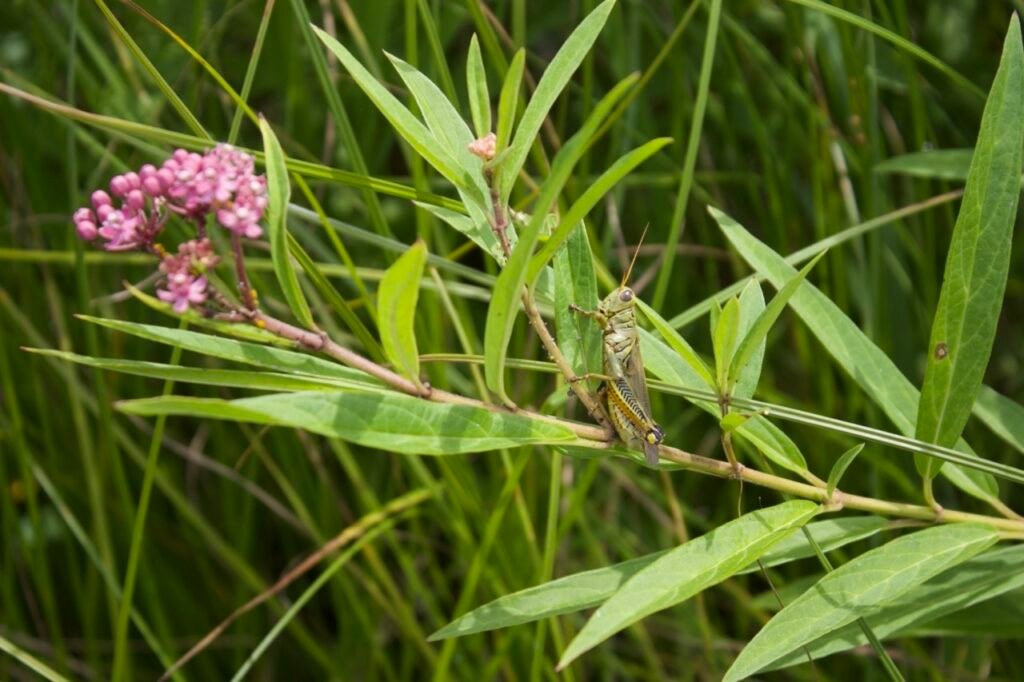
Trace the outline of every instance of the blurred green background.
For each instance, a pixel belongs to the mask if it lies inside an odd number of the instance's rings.
[[[686,473],[654,474],[616,460],[567,460],[557,473],[545,448],[444,459],[399,456],[278,429],[176,418],[167,424],[134,603],[171,659],[325,541],[403,492],[437,484],[441,492],[359,551],[255,665],[254,679],[531,679],[535,639],[542,634],[540,679],[717,679],[774,608],[762,575],[741,576],[633,627],[557,676],[552,664],[583,615],[433,645],[425,637],[467,608],[541,581],[546,528],[555,540],[555,577],[664,549],[736,516],[736,484]],[[102,574],[122,578],[152,422],[115,413],[114,400],[159,394],[161,382],[82,369],[23,352],[21,346],[58,347],[98,356],[168,361],[171,351],[76,321],[78,313],[160,324],[174,323],[121,294],[123,282],[145,281],[152,264],[80,247],[69,215],[114,174],[162,158],[173,148],[63,119],[0,92],[0,636],[76,679],[109,677],[117,600]],[[784,0],[725,0],[693,190],[678,254],[660,311],[668,319],[749,273],[704,209],[718,205],[783,255],[854,225],[958,188],[960,184],[877,172],[879,162],[910,152],[972,146],[1010,14],[1024,8],[1018,1],[842,0],[830,3],[903,37],[962,76],[960,81],[862,28]],[[677,28],[680,37],[626,114],[590,152],[566,192],[573,198],[625,150],[660,135],[677,140],[620,185],[588,220],[601,260],[617,276],[646,224],[651,227],[634,276],[650,302],[658,254],[669,230],[692,115],[708,15],[701,1],[622,0],[541,136],[547,146],[571,136],[595,101],[632,70],[646,72]],[[335,33],[376,73],[398,84],[381,50],[398,55],[439,80],[438,55],[443,53],[467,118],[464,59],[474,30],[494,42],[485,52],[492,94],[499,90],[499,64],[524,45],[533,79],[594,1],[306,0],[310,21]],[[0,5],[0,82],[92,112],[187,133],[186,126],[92,1],[7,0]],[[832,250],[812,277],[918,385],[957,203],[949,198]],[[273,123],[289,156],[352,171],[359,163],[344,146],[299,28],[298,0],[276,0],[249,102]],[[771,335],[758,398],[890,430],[891,425],[788,312]],[[457,234],[405,200],[380,194],[376,219],[362,191],[341,182],[310,181],[328,214],[359,229],[341,238],[371,283],[393,256],[364,237],[386,231],[406,245],[421,235],[433,252],[482,271],[492,267]],[[973,630],[970,618],[945,624],[950,637],[903,637],[893,642],[893,656],[910,679],[1023,679],[1024,664],[1012,640],[1024,636],[1023,614],[994,608],[1006,622]],[[140,4],[200,53],[236,89],[241,87],[265,5],[262,1],[148,0]],[[125,3],[110,0],[110,9],[207,130],[226,140],[236,108],[214,81],[171,38]],[[369,174],[451,195],[443,181],[425,170],[357,87],[330,65]],[[318,568],[281,596],[245,615],[182,672],[186,679],[222,679],[237,669]],[[1024,249],[1017,245],[987,384],[1018,401],[1024,398]],[[870,444],[845,477],[843,487],[862,494],[919,502],[910,455]],[[673,396],[655,396],[655,412],[676,447],[721,458],[716,423]],[[882,679],[871,652],[857,651],[783,673],[786,679]],[[421,296],[417,330],[422,353],[460,352],[441,301],[429,290]],[[853,441],[829,432],[784,424],[820,477]],[[520,404],[560,405],[566,391],[548,375],[521,372],[511,382]],[[135,679],[155,679],[165,667],[133,627],[129,670]],[[455,292],[458,313],[476,338],[482,336],[487,292]],[[1003,462],[1020,455],[973,421],[965,432],[979,453]],[[431,381],[472,395],[476,393],[465,366],[430,364]],[[812,559],[771,571],[782,593],[821,570]],[[314,227],[296,222],[297,235],[318,261],[337,264],[335,253]],[[513,357],[541,358],[538,343],[523,327],[512,342]],[[699,351],[710,352],[706,317],[682,330]],[[977,511],[978,504],[941,481],[940,502]],[[745,510],[779,502],[775,492],[745,488]],[[269,271],[256,280],[270,308],[284,314]],[[3,655],[0,678],[30,679],[26,667]],[[259,148],[259,130],[243,120],[238,144]],[[550,480],[562,484],[556,518],[548,510]],[[236,391],[185,386],[176,391],[237,397]],[[339,276],[333,283],[358,306],[356,287]],[[1024,496],[1004,484],[1004,500],[1020,509]],[[878,538],[836,553],[852,557]]]

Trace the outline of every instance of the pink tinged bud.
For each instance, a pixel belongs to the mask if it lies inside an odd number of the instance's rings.
[[[129,182],[123,175],[119,175],[112,178],[110,184],[110,190],[115,196],[122,197],[130,191],[131,187]]]
[[[162,196],[164,188],[157,176],[154,174],[143,179],[142,184],[142,190],[148,195],[152,197]]]
[[[233,211],[226,209],[221,209],[217,211],[217,219],[220,224],[229,229],[235,228],[238,224],[238,219],[236,215]]]
[[[111,204],[105,204],[98,207],[96,213],[98,218],[100,222],[105,222],[109,217],[115,210]]]
[[[154,165],[150,164],[146,164],[141,167],[139,171],[139,175],[140,179],[144,179],[151,176],[155,174],[157,170]]]
[[[142,209],[145,205],[145,196],[141,190],[137,189],[133,189],[128,194],[125,200],[126,205],[134,209]]]
[[[167,167],[158,170],[156,176],[162,188],[165,189],[171,186],[174,181],[174,172]]]
[[[95,223],[88,221],[82,221],[80,222],[76,222],[76,232],[80,238],[86,241],[94,241],[98,235],[98,229]]]
[[[107,192],[101,190],[97,190],[91,194],[91,201],[94,208],[98,209],[102,206],[111,204],[111,199]]]
[[[89,209],[84,207],[76,210],[72,217],[74,222],[94,221],[94,217],[93,212]]]
[[[246,238],[251,239],[255,239],[259,238],[262,234],[262,230],[257,223],[252,223],[247,225],[243,234]]]
[[[468,145],[469,151],[485,161],[493,160],[496,154],[496,135],[492,132],[485,136],[474,141]]]
[[[138,174],[134,172],[128,172],[123,176],[129,184],[130,189],[139,189],[141,186],[141,180]]]
[[[189,157],[189,153],[186,149],[179,148],[174,151],[172,158],[180,163],[185,161]]]

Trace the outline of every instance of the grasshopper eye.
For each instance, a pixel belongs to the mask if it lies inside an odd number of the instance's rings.
[[[619,297],[620,301],[624,302],[628,302],[633,299],[634,295],[631,289],[625,288],[620,292]]]

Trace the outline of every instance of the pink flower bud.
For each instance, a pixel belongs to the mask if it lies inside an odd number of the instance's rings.
[[[73,221],[75,222],[94,221],[94,216],[92,211],[89,208],[83,207],[78,209],[77,209],[73,215]]]
[[[108,218],[115,210],[111,204],[105,204],[98,207],[96,211],[97,216],[100,222],[105,222]]]
[[[75,223],[76,232],[80,238],[86,241],[91,241],[95,240],[98,234],[98,229],[95,223],[88,221],[81,221]]]
[[[473,141],[468,146],[469,151],[485,161],[493,160],[496,154],[496,144],[497,140],[496,135],[492,132],[483,137]]]
[[[100,190],[95,190],[91,196],[91,201],[94,208],[98,209],[102,206],[111,204],[111,199],[107,192]]]
[[[134,209],[142,209],[145,205],[145,196],[141,190],[137,189],[133,189],[128,194],[125,200],[126,205]]]
[[[129,185],[130,189],[139,189],[141,186],[141,180],[138,174],[134,172],[128,172],[123,175]]]
[[[142,182],[142,191],[146,194],[152,197],[156,197],[161,196],[163,192],[163,188],[160,181],[155,175],[151,175],[151,176],[144,178]]]
[[[130,191],[131,187],[129,182],[123,175],[119,175],[112,178],[110,182],[110,190],[115,196],[122,197],[126,195]]]

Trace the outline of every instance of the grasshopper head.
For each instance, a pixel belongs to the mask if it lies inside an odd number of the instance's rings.
[[[610,293],[599,305],[599,311],[606,319],[616,318],[621,319],[627,317],[633,317],[634,313],[635,299],[635,294],[628,286],[622,285]]]

